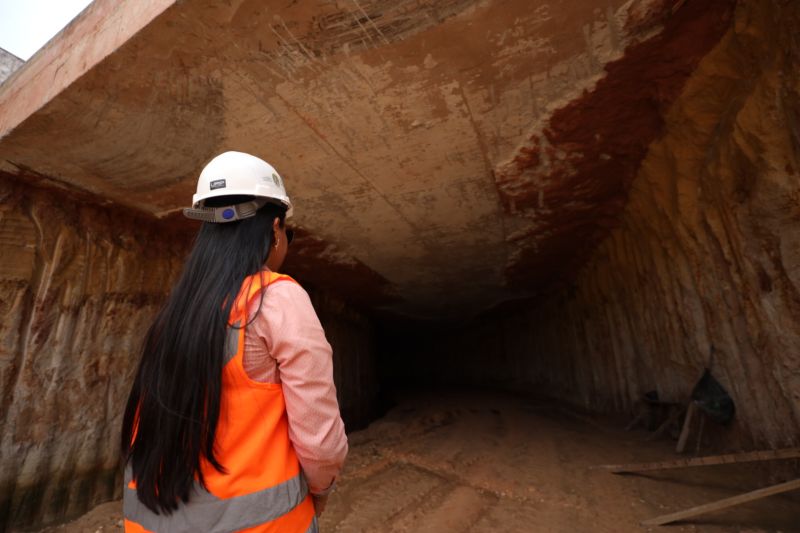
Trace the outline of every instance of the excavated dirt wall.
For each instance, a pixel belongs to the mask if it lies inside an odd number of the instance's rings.
[[[19,525],[48,522],[79,513],[117,492],[118,430],[123,403],[128,391],[140,339],[178,270],[187,241],[126,211],[93,206],[84,198],[27,186],[4,175],[0,183],[0,237],[4,257],[0,267],[0,332],[0,389],[2,393],[0,419],[0,524]]]
[[[701,63],[666,117],[665,135],[651,146],[633,185],[621,224],[597,250],[574,284],[530,315],[533,357],[528,371],[588,405],[605,404],[619,410],[627,408],[644,392],[656,388],[664,399],[684,400],[703,367],[709,367],[736,401],[737,416],[731,436],[743,447],[800,444],[800,178],[800,79],[797,68],[800,63],[800,5],[796,2],[744,2],[736,9],[734,24],[720,43]]]
[[[0,265],[0,505],[0,528],[38,526],[77,516],[94,505],[121,494],[121,479],[118,467],[118,436],[121,414],[136,365],[140,340],[180,269],[195,229],[190,226],[159,223],[123,209],[98,206],[91,197],[78,197],[62,191],[29,186],[7,175],[0,182],[0,241],[4,257]],[[360,428],[375,416],[377,388],[371,327],[367,318],[335,297],[312,288],[311,295],[335,352],[336,383],[347,428]]]
[[[800,44],[796,30],[800,25],[800,5],[795,2],[744,2],[736,9],[733,27],[701,63],[666,116],[664,135],[651,145],[630,191],[629,201],[621,219],[571,285],[537,300],[498,309],[465,327],[448,326],[412,335],[413,345],[430,347],[421,353],[403,348],[382,371],[401,380],[405,369],[412,369],[418,380],[504,386],[545,392],[593,410],[630,411],[643,393],[656,389],[663,400],[685,401],[704,367],[709,367],[736,402],[737,416],[730,429],[713,428],[722,446],[746,448],[800,444],[800,127]],[[409,363],[407,354],[419,354]]]

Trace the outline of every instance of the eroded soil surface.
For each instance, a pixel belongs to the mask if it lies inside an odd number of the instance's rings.
[[[516,532],[607,532],[648,531],[639,524],[641,520],[740,493],[760,486],[740,464],[691,470],[677,470],[650,476],[618,476],[588,468],[592,465],[673,459],[673,441],[647,442],[643,431],[626,432],[610,421],[579,414],[551,402],[509,395],[479,392],[411,393],[400,399],[396,407],[366,429],[350,434],[351,450],[345,470],[321,520],[322,532]],[[721,532],[800,531],[800,506],[795,498],[778,496],[709,515],[695,521],[651,530]],[[103,504],[71,523],[43,530],[48,533],[67,531],[92,533],[121,530],[121,503],[117,501]]]

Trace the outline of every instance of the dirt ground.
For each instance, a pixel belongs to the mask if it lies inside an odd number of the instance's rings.
[[[471,532],[601,532],[656,531],[729,532],[800,531],[800,505],[795,497],[777,496],[707,516],[694,521],[656,529],[639,526],[641,520],[732,495],[760,486],[735,465],[676,471],[652,476],[618,476],[587,468],[591,465],[674,459],[673,441],[646,442],[644,431],[625,431],[607,420],[580,415],[551,402],[510,395],[480,392],[417,393],[403,397],[394,409],[366,429],[350,434],[351,449],[346,468],[321,520],[321,532]],[[121,530],[121,505],[119,501],[102,504],[73,522],[41,531],[91,533]]]

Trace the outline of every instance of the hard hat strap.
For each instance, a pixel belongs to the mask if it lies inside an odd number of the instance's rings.
[[[254,216],[257,210],[266,204],[269,200],[262,198],[257,198],[248,202],[228,206],[216,207],[195,207],[183,209],[183,214],[188,218],[205,222],[220,223],[230,222],[247,218]]]

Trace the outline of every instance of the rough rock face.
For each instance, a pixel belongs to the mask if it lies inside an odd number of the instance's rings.
[[[586,262],[597,244],[615,224],[626,201],[629,187],[652,141],[662,134],[667,112],[697,64],[730,25],[730,15],[734,2],[727,0],[712,0],[707,2],[678,3],[664,2],[643,10],[642,4],[630,4],[626,30],[640,37],[631,42],[622,56],[605,65],[605,76],[592,87],[552,113],[542,125],[535,128],[510,162],[496,166],[494,173],[501,199],[515,231],[506,238],[516,244],[506,267],[508,284],[518,289],[530,288],[538,292],[573,279],[577,270]]]
[[[737,416],[730,430],[714,429],[725,435],[725,446],[736,449],[800,444],[800,160],[800,42],[796,39],[800,20],[800,5],[795,2],[742,2],[736,9],[732,27],[699,65],[664,118],[666,133],[650,145],[631,188],[629,202],[619,222],[569,287],[535,301],[506,307],[464,329],[456,327],[443,334],[432,333],[417,341],[430,350],[413,361],[392,366],[386,371],[395,377],[407,369],[425,368],[422,378],[470,383],[490,383],[541,390],[591,409],[625,411],[647,391],[657,389],[662,399],[685,400],[704,367],[709,367],[737,403]]]
[[[719,44],[703,61],[665,117],[666,134],[650,146],[634,183],[620,227],[613,231],[578,277],[573,288],[557,295],[531,317],[534,356],[532,370],[556,389],[568,390],[590,406],[600,402],[622,409],[647,390],[657,388],[663,397],[684,398],[704,366],[710,367],[737,402],[737,427],[741,446],[800,444],[800,159],[800,40],[800,5],[796,2],[743,2],[736,11],[733,25]]]
[[[119,207],[105,208],[87,203],[87,198],[34,188],[3,175],[0,185],[0,242],[5,259],[0,264],[0,451],[0,524],[24,526],[44,524],[79,514],[95,504],[121,494],[121,479],[118,467],[119,426],[143,335],[179,271],[193,233],[184,226],[175,229]],[[337,391],[348,428],[360,427],[375,416],[377,387],[371,329],[367,318],[323,291],[315,290],[311,294],[335,353]]]
[[[44,523],[85,510],[90,505],[118,493],[118,429],[141,338],[174,277],[185,249],[185,240],[127,210],[101,208],[85,204],[85,199],[31,188],[5,176],[0,183],[0,237],[4,259],[0,265],[0,317],[0,392],[0,524]]]

